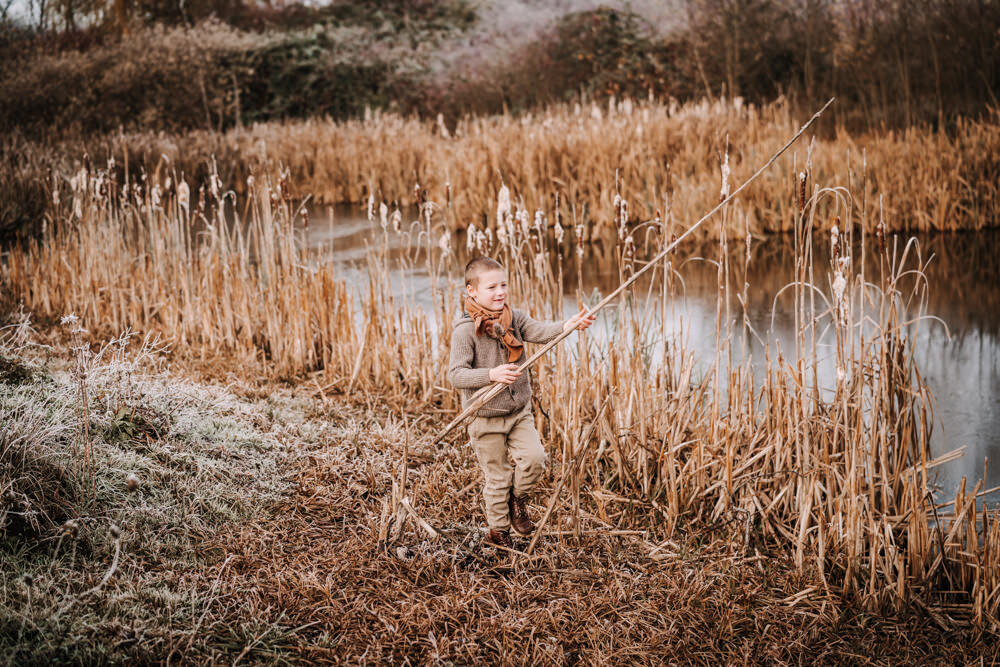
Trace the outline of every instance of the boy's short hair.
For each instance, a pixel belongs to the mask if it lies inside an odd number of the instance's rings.
[[[484,256],[479,256],[469,261],[465,268],[465,281],[467,286],[471,285],[475,286],[480,275],[486,271],[495,270],[505,270],[502,264],[492,258]]]

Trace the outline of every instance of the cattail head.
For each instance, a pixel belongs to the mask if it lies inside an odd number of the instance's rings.
[[[117,540],[120,536],[120,530],[118,526],[113,523],[110,527],[109,532],[112,538]]]
[[[842,273],[838,271],[835,276],[832,286],[835,298],[835,300],[839,303],[845,294],[847,283],[846,279]]]
[[[190,189],[185,180],[180,180],[177,186],[177,198],[178,204],[184,211],[186,216],[190,214]]]
[[[497,205],[497,223],[498,227],[505,223],[511,211],[510,191],[504,183],[498,192]]]
[[[631,274],[633,270],[635,258],[635,245],[633,236],[630,233],[625,239],[622,253],[624,266],[627,274]]]
[[[623,240],[625,235],[625,220],[626,216],[624,212],[625,207],[625,203],[622,197],[616,193],[614,201],[615,223],[619,238],[619,240]]]
[[[799,206],[800,212],[804,211],[806,201],[806,197],[808,174],[805,170],[799,173],[799,189],[798,193],[799,197]]]
[[[471,253],[476,245],[478,233],[474,223],[470,222],[466,230],[466,249]]]
[[[438,112],[437,119],[437,123],[441,136],[446,139],[450,139],[450,134],[444,121],[443,114]]]
[[[279,169],[278,191],[283,201],[287,202],[291,200],[292,194],[289,185],[289,181],[291,177],[291,172],[289,167],[283,167]]]
[[[530,218],[527,210],[520,206],[519,206],[516,213],[516,217],[523,237],[528,238],[530,231]]]
[[[387,229],[388,221],[388,208],[386,204],[382,202],[379,207],[379,211],[380,225],[383,231]]]

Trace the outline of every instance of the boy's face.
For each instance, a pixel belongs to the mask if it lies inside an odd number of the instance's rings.
[[[503,308],[507,294],[507,280],[505,271],[500,269],[492,269],[480,273],[474,285],[467,285],[468,294],[481,306],[488,309],[498,311]]]

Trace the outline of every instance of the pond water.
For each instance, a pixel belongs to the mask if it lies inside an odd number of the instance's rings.
[[[934,457],[964,446],[964,457],[937,469],[938,498],[950,501],[964,475],[968,491],[985,474],[984,489],[1000,486],[1000,465],[993,464],[1000,456],[1000,231],[986,231],[973,234],[923,234],[890,236],[886,244],[897,243],[900,251],[911,235],[917,238],[928,284],[925,313],[935,317],[923,320],[917,330],[914,353],[917,365],[934,398],[934,427],[930,444]],[[763,338],[779,344],[787,357],[794,353],[793,291],[779,292],[793,280],[794,250],[790,237],[775,237],[753,243],[747,279],[749,283],[747,314],[752,326]],[[711,261],[692,259],[692,249],[682,247],[674,260],[684,284],[670,301],[664,329],[681,338],[705,369],[713,362],[716,350],[717,268]],[[383,233],[356,208],[314,210],[306,234],[309,247],[342,263],[343,274],[361,290],[367,283],[360,262]],[[564,264],[567,287],[563,314],[567,316],[576,311],[578,284],[587,295],[596,290],[605,295],[618,285],[618,271],[607,247],[595,243],[578,262],[570,251]],[[417,262],[413,268],[394,272],[393,282],[402,295],[404,285],[415,306],[431,311],[431,280],[426,268]],[[830,238],[825,235],[814,244],[816,282],[826,286]],[[732,244],[733,283],[742,286],[744,247],[742,242]],[[821,358],[819,373],[833,387],[835,374],[831,349],[829,358]],[[609,318],[603,318],[604,325],[590,332],[600,340],[615,334]],[[763,346],[751,338],[748,347],[753,359],[763,362]],[[877,259],[870,252],[865,271],[870,279],[878,275]],[[389,247],[402,255],[400,237],[389,234]],[[718,257],[718,245],[712,244],[700,250],[707,257]],[[738,302],[732,297],[730,319],[741,313]],[[983,498],[991,505],[1000,500],[1000,491]],[[581,283],[577,283],[577,267],[583,267]]]

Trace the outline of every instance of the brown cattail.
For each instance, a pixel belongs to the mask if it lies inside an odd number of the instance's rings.
[[[554,206],[554,212],[555,226],[561,229],[561,223],[560,200],[559,191],[557,190],[554,194],[555,203]]]
[[[806,199],[806,193],[808,174],[805,170],[799,173],[799,206],[800,212],[804,211]]]

